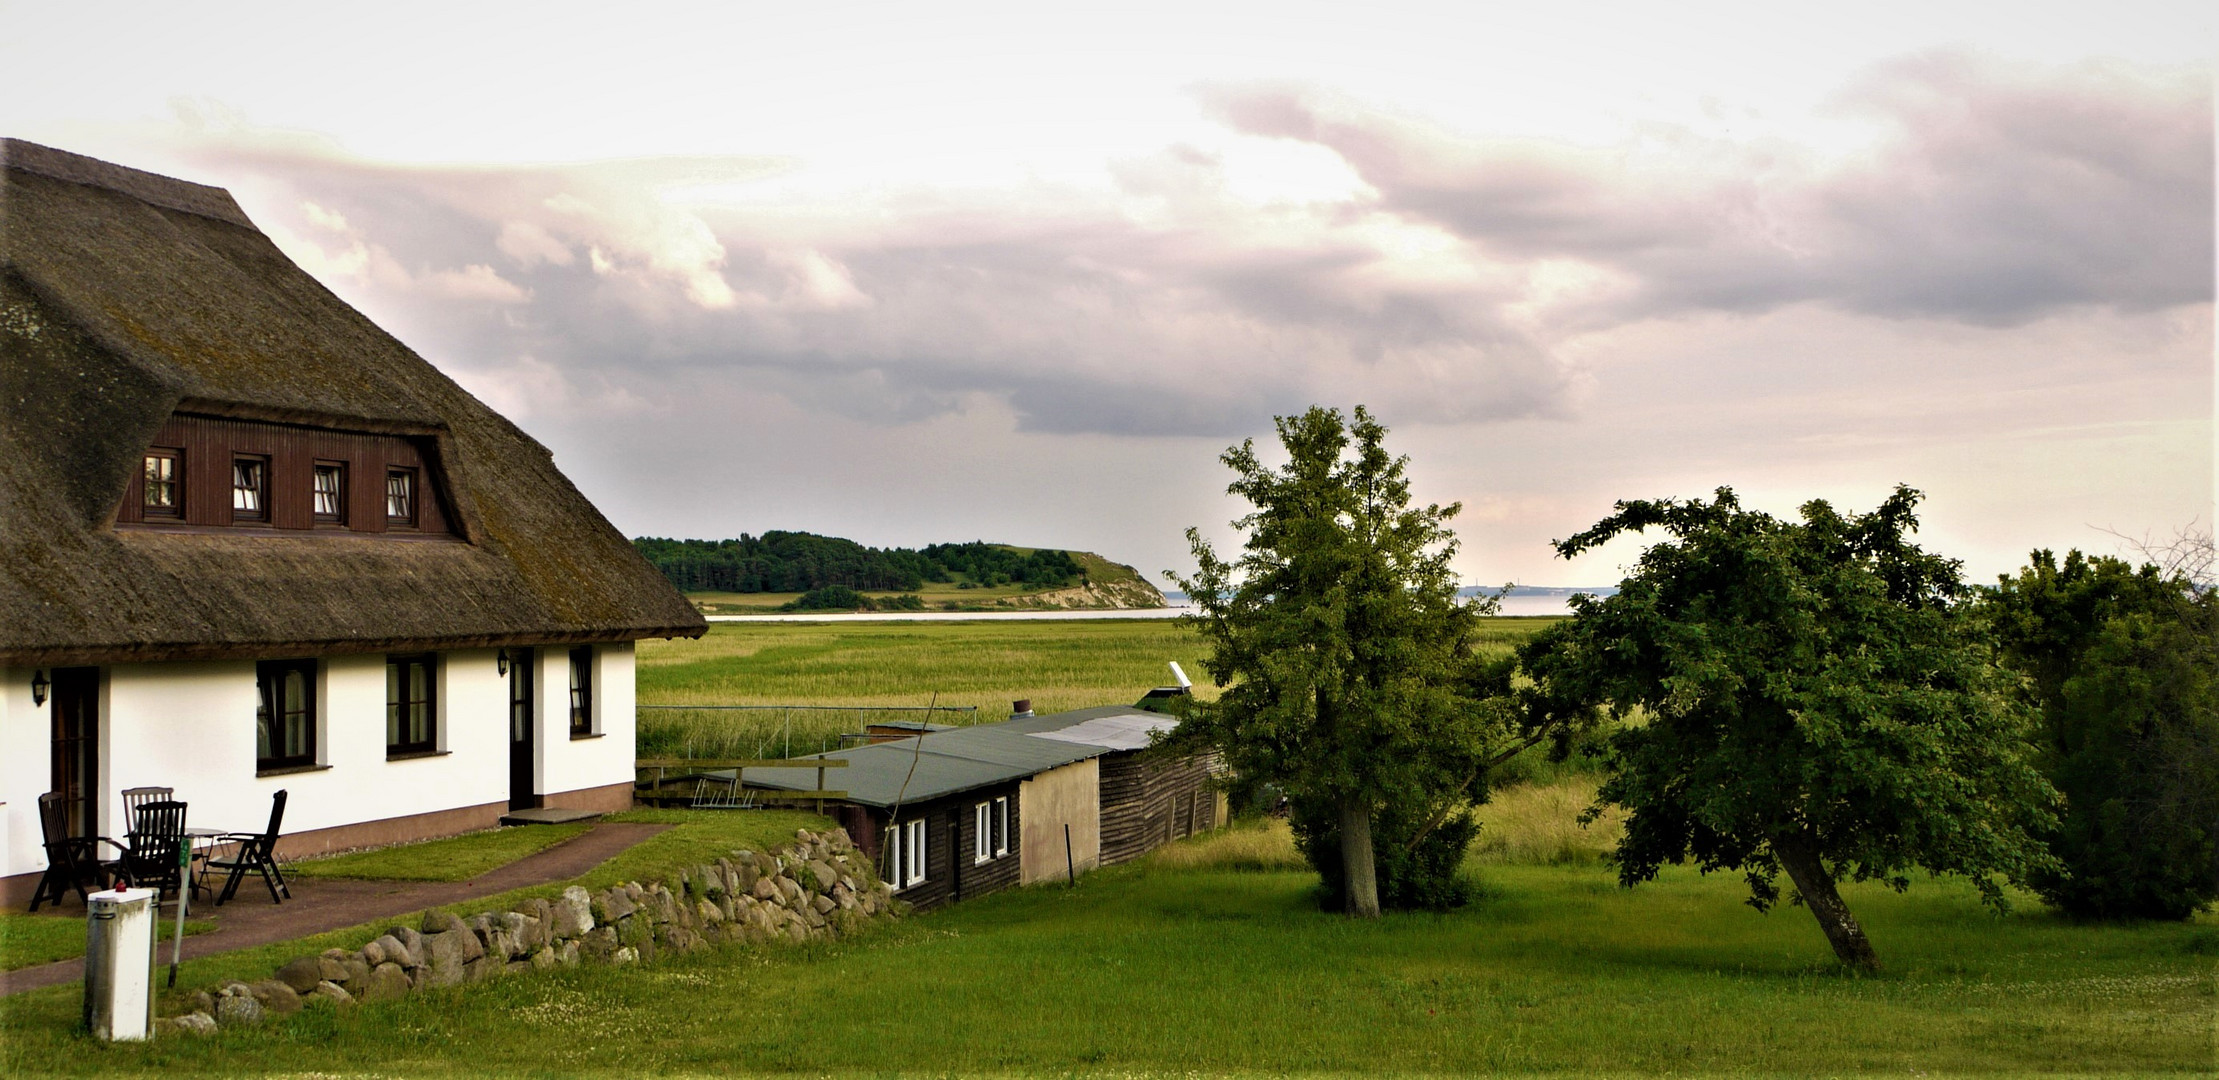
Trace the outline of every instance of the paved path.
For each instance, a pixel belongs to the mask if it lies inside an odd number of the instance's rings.
[[[293,899],[273,905],[258,876],[244,878],[233,900],[219,908],[204,898],[188,917],[213,919],[216,929],[186,937],[182,953],[187,959],[303,937],[527,887],[573,879],[669,826],[653,824],[602,822],[578,836],[465,882],[416,882],[294,878],[290,882]],[[0,974],[0,997],[27,990],[77,981],[83,976],[82,957]],[[85,912],[73,892],[60,907],[42,907],[40,914],[83,921]],[[169,946],[160,947],[165,964]]]

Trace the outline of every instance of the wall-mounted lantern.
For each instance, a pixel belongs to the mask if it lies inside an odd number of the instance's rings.
[[[31,685],[33,701],[35,706],[43,706],[47,699],[50,682],[45,669],[40,669],[35,672]]]
[[[497,673],[504,677],[508,675],[510,668],[510,659],[505,647],[497,653]]]

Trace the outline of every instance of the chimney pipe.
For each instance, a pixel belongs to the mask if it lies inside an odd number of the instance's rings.
[[[1032,705],[1030,699],[1019,699],[1012,702],[1012,719],[1021,718],[1027,718],[1033,716]]]

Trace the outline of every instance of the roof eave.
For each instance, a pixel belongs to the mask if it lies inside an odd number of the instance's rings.
[[[541,631],[435,637],[266,642],[160,642],[62,646],[25,649],[0,647],[0,667],[52,667],[183,661],[252,660],[313,656],[450,651],[487,648],[619,643],[652,638],[699,638],[705,631],[705,625],[582,631]]]

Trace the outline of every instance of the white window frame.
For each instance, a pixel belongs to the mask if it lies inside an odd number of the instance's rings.
[[[994,799],[993,835],[994,856],[1005,856],[1010,853],[1009,838],[1009,799],[1005,796]]]
[[[920,818],[891,824],[888,831],[890,887],[897,891],[926,881],[926,820]]]
[[[994,856],[992,845],[992,804],[984,801],[974,806],[974,864],[981,864],[990,861]]]

